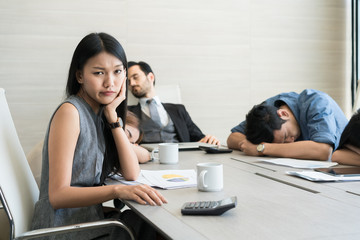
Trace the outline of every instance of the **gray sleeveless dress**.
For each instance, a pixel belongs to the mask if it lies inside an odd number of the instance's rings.
[[[80,133],[75,150],[72,171],[71,186],[78,187],[90,187],[100,184],[100,178],[102,170],[105,148],[105,142],[102,129],[101,110],[97,116],[88,104],[82,99],[76,96],[72,96],[64,101],[73,104],[79,112],[80,128]],[[66,225],[100,220],[104,219],[104,217],[101,204],[85,207],[77,208],[53,209],[49,201],[48,189],[49,185],[49,161],[48,150],[49,124],[45,138],[42,156],[42,173],[39,199],[35,206],[35,210],[32,225],[32,229],[36,229]],[[95,238],[103,235],[110,231],[108,228],[101,230],[94,230],[84,231],[77,233],[47,238],[48,239],[74,239],[78,240]],[[55,112],[59,109],[60,105]],[[52,121],[54,114],[50,122]]]

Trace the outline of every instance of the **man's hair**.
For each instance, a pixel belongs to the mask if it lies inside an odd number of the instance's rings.
[[[347,125],[343,131],[338,148],[344,148],[344,145],[348,144],[360,148],[360,109],[357,110],[357,111],[351,118]]]
[[[133,66],[137,65],[146,76],[150,73],[152,73],[154,76],[154,80],[153,84],[155,87],[155,75],[150,66],[150,65],[145,62],[141,61],[139,62],[129,61],[128,64],[128,69]]]
[[[273,131],[280,129],[282,124],[287,121],[280,118],[277,114],[278,108],[264,103],[256,105],[250,110],[246,116],[246,122],[245,133],[247,140],[254,144],[259,144],[263,142],[267,142],[271,143],[274,139]]]

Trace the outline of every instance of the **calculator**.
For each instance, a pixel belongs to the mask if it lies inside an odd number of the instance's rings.
[[[227,211],[228,210],[236,207],[237,203],[237,198],[238,197],[235,196],[227,198],[217,201],[204,201],[188,202],[184,203],[181,209],[181,213],[184,215],[220,215]]]

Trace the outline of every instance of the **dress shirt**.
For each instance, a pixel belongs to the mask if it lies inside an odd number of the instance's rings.
[[[156,96],[152,98],[155,104],[156,104],[157,110],[159,114],[162,126],[166,126],[167,125],[169,121],[169,117],[165,109],[161,103],[160,98],[157,96]],[[139,101],[141,108],[142,112],[144,112],[148,117],[152,117],[150,115],[150,112],[147,101],[151,98],[140,98]]]
[[[284,102],[291,110],[300,127],[301,135],[297,141],[304,140],[311,140],[316,142],[325,143],[332,145],[334,151],[338,146],[341,134],[348,121],[341,109],[333,99],[325,93],[311,89],[307,89],[299,94],[294,92],[282,93],[266,100],[264,103],[278,107],[279,101]],[[246,121],[242,122],[230,130],[233,132],[240,132],[244,134]]]

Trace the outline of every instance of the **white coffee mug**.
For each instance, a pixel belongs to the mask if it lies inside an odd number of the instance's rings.
[[[221,191],[223,188],[223,165],[220,163],[207,162],[209,163],[198,163],[197,166],[197,182],[198,190],[201,191]]]
[[[151,153],[151,158],[155,160],[157,160],[162,164],[174,164],[178,163],[178,144],[176,143],[160,143],[158,149],[154,149]],[[155,153],[158,153],[158,157],[154,156],[157,154]]]

